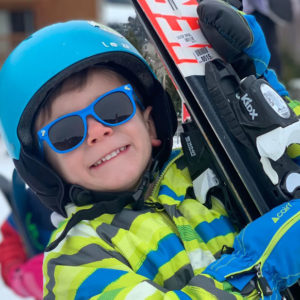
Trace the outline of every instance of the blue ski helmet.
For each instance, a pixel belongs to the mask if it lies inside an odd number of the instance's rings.
[[[20,174],[27,183],[40,197],[43,202],[53,210],[65,215],[64,207],[66,203],[67,192],[66,184],[50,166],[40,158],[35,147],[35,139],[33,129],[35,118],[39,109],[51,91],[55,87],[69,76],[74,73],[95,65],[102,65],[110,67],[120,73],[138,88],[142,95],[145,106],[150,105],[154,108],[152,113],[158,136],[163,142],[161,154],[159,159],[161,164],[166,160],[170,153],[172,145],[172,138],[176,130],[177,122],[175,111],[168,94],[164,90],[144,59],[134,47],[121,35],[110,28],[92,21],[75,20],[51,25],[39,30],[20,43],[5,61],[0,72],[0,123],[1,135],[5,141],[10,155],[14,160],[15,165]]]

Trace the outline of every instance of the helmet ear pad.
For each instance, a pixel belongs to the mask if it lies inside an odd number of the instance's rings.
[[[21,149],[19,160],[14,160],[14,164],[16,169],[18,173],[21,177],[28,185],[38,197],[42,203],[52,210],[57,212],[66,218],[67,216],[64,206],[67,204],[67,197],[65,197],[68,190],[67,186],[60,177],[48,164],[41,160],[35,155],[30,154],[25,151],[22,146]]]
[[[158,83],[159,87],[155,90],[160,92],[154,94],[153,97],[151,105],[153,109],[151,113],[156,129],[157,133],[157,137],[162,141],[162,146],[158,148],[153,148],[154,154],[159,151],[161,152],[159,159],[159,165],[161,168],[165,161],[167,161],[171,152],[173,144],[173,137],[176,131],[178,123],[177,122],[177,117],[174,106],[169,94],[163,89],[160,83]]]

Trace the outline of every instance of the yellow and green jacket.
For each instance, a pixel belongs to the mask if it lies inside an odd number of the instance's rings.
[[[231,291],[231,286],[227,283],[220,283],[201,273],[208,264],[215,260],[214,256],[222,249],[223,245],[232,246],[236,234],[235,229],[231,224],[223,205],[218,199],[213,198],[211,210],[197,200],[190,196],[191,192],[192,182],[181,151],[175,150],[146,202],[150,204],[159,203],[159,205],[151,205],[141,210],[133,210],[129,204],[118,214],[104,214],[91,221],[82,221],[70,230],[66,238],[53,250],[45,254],[43,270],[44,274],[44,299],[135,299],[223,299],[243,299],[240,295]],[[54,233],[50,242],[56,239],[63,230],[72,214],[87,207],[68,206],[67,211],[69,216]]]

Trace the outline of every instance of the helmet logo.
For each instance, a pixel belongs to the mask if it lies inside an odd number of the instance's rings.
[[[101,28],[101,24],[94,21],[88,21],[89,24],[95,27]]]
[[[113,29],[106,26],[97,22],[93,21],[88,21],[88,23],[92,26],[100,29],[105,31],[116,35],[120,37],[123,37],[124,38],[121,34]]]
[[[102,30],[113,34],[124,39],[126,41],[122,35],[113,29],[110,28],[102,24],[98,23],[94,21],[88,21],[88,24],[100,30]],[[114,47],[114,48],[121,47],[125,49],[130,49],[130,45],[129,44],[124,42],[118,43],[114,41],[115,42],[107,42],[101,41],[102,45],[107,48]]]
[[[107,42],[102,42],[102,45],[107,48],[113,47],[116,48],[120,46],[126,49],[129,49],[130,48],[128,44],[122,43],[119,45],[119,44],[115,42],[105,43]]]

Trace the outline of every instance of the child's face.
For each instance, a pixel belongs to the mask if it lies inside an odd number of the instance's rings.
[[[141,176],[148,164],[151,158],[152,146],[159,146],[161,142],[157,139],[154,125],[150,115],[151,107],[147,107],[142,113],[138,108],[133,118],[124,124],[114,127],[107,127],[100,123],[90,116],[87,117],[87,123],[88,129],[86,139],[79,147],[72,151],[67,153],[61,154],[55,152],[44,142],[46,157],[52,166],[67,182],[80,185],[91,190],[104,191],[120,191],[133,189],[137,184]],[[87,83],[82,88],[63,92],[55,98],[51,105],[50,116],[39,116],[35,126],[39,129],[54,120],[63,115],[85,108],[99,96],[111,90],[128,83],[125,79],[108,70],[99,70],[90,72]],[[106,157],[105,163],[101,160]]]

